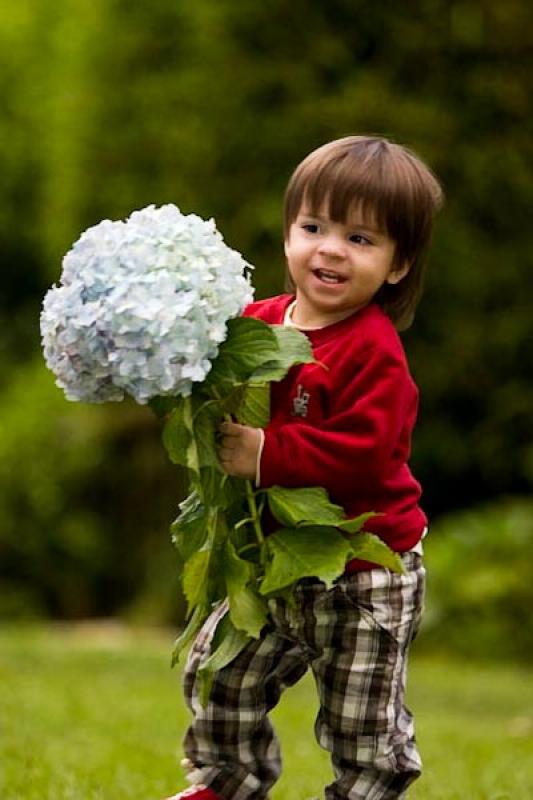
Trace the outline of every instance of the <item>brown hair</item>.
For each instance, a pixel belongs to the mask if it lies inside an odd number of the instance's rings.
[[[345,223],[354,207],[385,231],[396,244],[395,261],[398,267],[407,262],[410,266],[408,273],[396,284],[385,283],[373,298],[390,317],[398,329],[406,329],[411,323],[422,291],[425,254],[430,241],[435,214],[442,204],[443,195],[439,182],[429,168],[411,151],[382,137],[368,136],[349,136],[328,143],[311,152],[296,168],[289,181],[285,195],[284,212],[284,237],[288,238],[290,228],[304,203],[312,214],[318,214],[325,204],[329,216],[333,221]],[[295,287],[288,272],[286,289],[292,291]]]

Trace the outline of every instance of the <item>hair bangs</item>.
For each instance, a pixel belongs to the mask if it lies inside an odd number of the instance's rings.
[[[334,143],[335,149],[328,144],[315,151],[302,162],[292,177],[286,197],[285,220],[285,235],[304,205],[312,214],[323,210],[335,221],[345,223],[355,210],[367,221],[395,238],[395,221],[402,217],[405,206],[406,176],[392,144],[380,139],[369,139],[365,137],[347,137]]]
[[[345,159],[340,159],[334,163],[326,164],[313,175],[311,175],[303,193],[303,204],[313,215],[322,211],[335,222],[346,223],[352,215],[358,214],[366,224],[388,232],[389,206],[386,193],[369,170],[360,164],[345,164]]]

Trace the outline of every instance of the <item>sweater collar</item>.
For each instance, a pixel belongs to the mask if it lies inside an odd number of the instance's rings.
[[[339,321],[335,322],[319,327],[302,327],[295,324],[292,320],[291,316],[296,304],[296,299],[294,295],[287,295],[286,302],[282,308],[282,316],[280,322],[286,327],[294,328],[301,331],[307,335],[313,345],[317,345],[338,335],[345,329],[362,319],[376,312],[379,308],[375,303],[371,303],[364,307],[356,311],[351,315]]]

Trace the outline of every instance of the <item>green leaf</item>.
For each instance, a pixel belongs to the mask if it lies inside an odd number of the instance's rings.
[[[271,560],[265,569],[265,577],[260,586],[260,594],[268,594],[279,590],[304,577],[315,577],[323,581],[329,586],[344,572],[345,566],[351,555],[353,547],[352,542],[345,538],[337,529],[323,526],[296,528],[283,528],[268,536],[264,545]]]
[[[193,409],[191,397],[185,397],[183,400],[183,421],[187,430],[191,437],[186,452],[187,467],[198,474],[200,469],[199,457],[196,438],[195,437],[193,423]]]
[[[276,338],[278,352],[272,360],[265,360],[256,370],[251,377],[251,382],[269,382],[283,379],[291,367],[297,364],[312,363],[314,359],[310,342],[307,336],[299,330],[279,325],[274,325],[272,330]]]
[[[276,357],[278,348],[276,337],[270,325],[257,319],[245,317],[239,317],[228,322],[228,334],[226,339],[220,346],[219,352],[205,381],[206,388],[213,385],[222,386],[232,385],[247,380],[260,365]]]
[[[170,413],[176,406],[181,399],[173,396],[158,396],[153,398],[149,401],[149,405],[152,410],[159,418],[163,418],[170,414]]]
[[[227,613],[218,623],[213,640],[211,654],[198,670],[199,697],[201,704],[205,707],[208,701],[213,679],[214,673],[228,665],[243,649],[252,639],[242,631],[236,629]]]
[[[232,542],[227,538],[223,547],[221,567],[223,571],[227,586],[229,596],[237,593],[245,587],[251,578],[253,573],[252,565],[239,557]]]
[[[243,631],[250,636],[254,638],[258,638],[262,630],[268,621],[268,606],[264,599],[249,587],[246,587],[239,592],[233,593],[230,597],[230,616],[233,623],[237,629]]]
[[[212,467],[221,472],[222,470],[218,458],[216,444],[216,436],[219,424],[222,418],[222,414],[217,408],[216,404],[211,400],[206,400],[200,397],[196,398],[193,394],[193,410],[192,423],[193,435],[196,443],[197,461],[199,467]]]
[[[163,443],[171,460],[175,463],[187,467],[198,474],[200,466],[197,445],[194,435],[193,420],[193,409],[191,397],[182,398],[171,414],[163,430]]]
[[[222,569],[226,582],[227,593],[229,601],[229,612],[231,620],[236,628],[245,632],[256,639],[267,621],[268,611],[265,601],[256,594],[248,585],[254,573],[251,563],[239,558],[232,543],[226,539],[223,556]]]
[[[188,466],[187,459],[187,452],[191,442],[192,436],[192,431],[187,428],[184,418],[184,401],[181,397],[179,404],[175,407],[170,416],[163,429],[162,436],[163,443],[171,461],[176,464],[184,466]]]
[[[272,329],[276,337],[281,354],[281,357],[287,364],[290,360],[292,364],[300,363],[311,363],[315,360],[309,338],[303,333],[297,329],[288,327],[284,325],[273,325]]]
[[[377,512],[367,512],[354,518],[346,519],[336,524],[337,527],[348,533],[357,533],[362,529],[367,520],[377,516],[382,516],[382,514]]]
[[[300,525],[304,523],[316,525],[337,525],[345,519],[345,513],[343,508],[330,502],[327,491],[321,487],[289,489],[278,486],[274,486],[266,491],[269,506],[271,511],[278,521],[288,527]]]
[[[172,540],[184,560],[188,560],[195,552],[199,551],[205,542],[207,535],[207,529],[208,515],[197,491],[192,491],[187,498],[179,504],[180,513],[171,526]]]
[[[405,569],[403,563],[399,554],[391,550],[378,536],[368,533],[356,533],[350,540],[352,550],[351,557],[361,559],[375,563],[387,568],[394,572],[405,574]]]
[[[210,467],[203,467],[200,471],[199,479],[195,483],[196,488],[200,495],[205,506],[214,510],[225,510],[235,505],[244,494],[243,485],[240,479],[233,478],[227,475],[218,468]]]
[[[172,654],[171,667],[175,666],[178,662],[181,654],[191,643],[202,626],[208,615],[208,611],[205,607],[198,605],[194,610],[192,615],[183,631],[175,641]]]
[[[266,384],[249,384],[245,387],[241,401],[235,412],[236,420],[242,424],[248,425],[257,428],[265,427],[268,423],[270,418],[270,387]]]
[[[188,605],[188,614],[197,604],[207,603],[209,565],[211,554],[210,550],[204,549],[193,554],[186,562],[183,569],[183,589]]]
[[[243,400],[247,387],[247,382],[241,382],[233,385],[224,387],[224,393],[219,392],[215,387],[211,387],[212,394],[216,394],[216,399],[223,416],[226,420],[228,415],[235,417],[238,410]]]
[[[224,414],[229,414],[241,423],[257,427],[263,427],[268,423],[270,416],[270,387],[266,384],[244,382],[233,387],[231,391],[227,392],[219,400],[219,406]]]
[[[199,392],[193,392],[192,396],[180,400],[170,414],[163,430],[163,442],[171,460],[175,463],[187,467],[198,474],[201,467],[209,466],[221,471],[217,455],[216,442],[217,427],[224,414],[215,401]]]

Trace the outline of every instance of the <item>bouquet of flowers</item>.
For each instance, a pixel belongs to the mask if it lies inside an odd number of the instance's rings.
[[[132,213],[126,221],[104,221],[84,232],[64,258],[60,283],[46,293],[40,319],[45,360],[68,399],[94,403],[122,400],[126,394],[151,407],[164,420],[163,442],[172,461],[188,472],[189,494],[179,505],[179,515],[171,527],[173,540],[181,556],[181,583],[188,607],[186,625],[174,648],[173,664],[217,605],[221,611],[209,658],[201,669],[203,702],[208,698],[212,673],[231,661],[268,624],[269,598],[290,594],[296,581],[312,575],[330,584],[342,574],[347,559],[358,556],[402,572],[401,560],[378,538],[361,530],[369,514],[346,520],[342,508],[332,503],[321,487],[255,489],[251,482],[226,476],[217,459],[217,431],[223,419],[263,428],[269,421],[269,382],[281,380],[292,366],[314,360],[308,340],[301,332],[239,316],[253,296],[249,275],[250,266],[224,242],[213,221],[181,213],[175,205],[153,206]],[[260,521],[266,505],[279,523],[279,529],[265,537]]]

